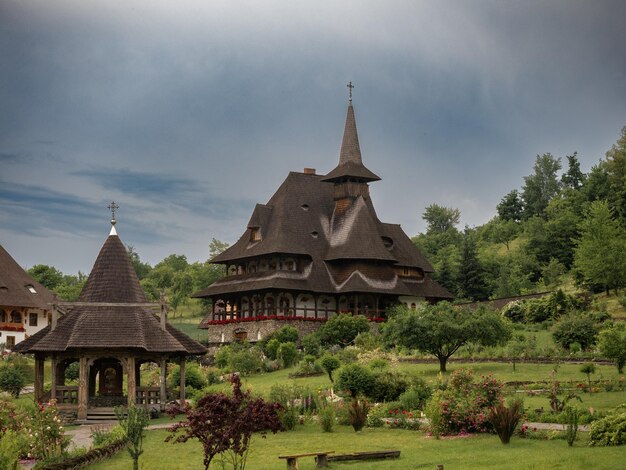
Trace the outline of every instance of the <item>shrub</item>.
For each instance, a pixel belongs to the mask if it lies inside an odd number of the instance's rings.
[[[568,444],[571,447],[576,439],[578,430],[578,424],[579,412],[578,408],[567,406],[565,411],[567,418],[567,423],[566,436]]]
[[[287,325],[280,328],[270,335],[272,339],[277,339],[279,343],[286,343],[288,342],[297,343],[299,338],[299,331],[294,326]]]
[[[589,436],[589,444],[592,446],[611,446],[626,445],[626,411],[616,411],[616,412],[606,417],[596,421],[591,424]]]
[[[282,425],[285,430],[289,431],[295,429],[296,425],[298,424],[299,418],[298,408],[294,404],[290,404],[278,413]]]
[[[314,356],[319,357],[322,351],[320,338],[316,331],[302,338],[301,343],[303,349],[305,354],[309,354]]]
[[[355,431],[356,432],[360,431],[367,423],[367,419],[369,408],[368,403],[364,400],[359,400],[354,398],[351,405],[349,409],[349,413],[350,423]]]
[[[323,324],[318,331],[320,338],[322,344],[329,345],[339,345],[344,347],[352,343],[359,334],[368,332],[370,327],[368,319],[362,315],[338,314],[332,316],[327,322]]]
[[[425,404],[432,394],[432,390],[428,384],[420,378],[418,383],[413,385],[399,396],[398,399],[402,408],[406,410],[419,410],[423,409]]]
[[[385,358],[381,358],[379,357],[380,358],[375,358],[370,361],[368,365],[373,370],[378,371],[382,371],[389,368],[389,362]]]
[[[359,352],[357,348],[350,346],[342,349],[340,348],[336,351],[336,355],[343,364],[348,364],[357,362],[359,358]]]
[[[231,353],[228,363],[228,369],[232,372],[239,372],[240,374],[245,376],[258,371],[262,368],[263,363],[261,357],[261,351],[255,347],[250,348],[237,351]]]
[[[598,333],[597,329],[592,319],[584,315],[569,316],[564,318],[556,324],[553,334],[554,341],[568,351],[571,343],[579,343],[582,348],[586,349],[595,344]]]
[[[0,367],[0,390],[11,394],[14,398],[18,398],[21,390],[26,384],[26,377],[20,368],[10,364],[5,364]]]
[[[0,468],[10,470],[18,470],[18,461],[20,456],[27,453],[29,449],[28,440],[25,434],[12,430],[7,430],[0,439]]]
[[[598,344],[599,349],[602,355],[615,361],[620,374],[623,373],[624,367],[626,364],[626,327],[623,322],[619,322],[612,325],[607,328],[602,330],[599,335]]]
[[[263,352],[269,359],[276,360],[278,356],[278,350],[281,344],[277,338],[271,338],[265,345],[263,348]]]
[[[500,439],[503,444],[508,444],[523,414],[523,400],[516,399],[507,407],[503,401],[490,408],[488,418],[489,423],[493,426]]]
[[[333,428],[335,427],[335,421],[337,420],[334,405],[323,399],[319,399],[317,402],[317,409],[320,425],[322,427],[322,431],[327,432],[333,432]]]
[[[409,388],[410,384],[405,374],[392,371],[383,371],[381,372],[374,373],[374,380],[373,385],[366,395],[374,401],[377,402],[385,402],[394,401]]]
[[[339,371],[337,386],[340,390],[348,391],[353,398],[355,398],[360,394],[369,395],[374,385],[374,377],[371,371],[367,368],[359,364],[348,364]]]
[[[426,407],[426,413],[431,421],[431,431],[436,437],[440,434],[449,434],[461,432],[484,432],[490,429],[490,425],[487,419],[487,414],[490,408],[500,403],[502,399],[501,392],[503,384],[490,376],[482,376],[478,383],[474,383],[471,371],[460,369],[453,373],[448,383],[448,387],[435,393]]]
[[[78,381],[79,377],[79,362],[72,362],[66,367],[65,372],[65,380],[68,381]]]
[[[185,386],[196,390],[200,390],[207,385],[207,381],[203,373],[196,364],[190,363],[186,364],[185,373]],[[180,387],[180,383],[181,379],[180,374],[180,367],[178,366],[172,370],[169,377],[170,387],[175,388]]]
[[[326,354],[321,358],[320,363],[322,367],[327,374],[331,382],[334,382],[333,376],[333,372],[341,366],[341,362],[335,355]]]
[[[363,350],[369,351],[377,349],[381,347],[381,341],[379,336],[372,333],[373,332],[363,332],[358,334],[354,341],[355,346]]]
[[[287,368],[294,365],[298,357],[298,352],[295,343],[291,342],[285,342],[281,343],[278,349],[277,354],[278,359],[282,362],[283,367]]]

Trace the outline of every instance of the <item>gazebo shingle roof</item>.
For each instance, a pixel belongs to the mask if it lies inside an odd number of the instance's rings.
[[[165,330],[161,328],[159,319],[152,310],[143,306],[103,306],[99,303],[146,303],[146,299],[123,243],[116,234],[111,234],[104,243],[80,297],[79,302],[95,303],[92,305],[80,305],[73,308],[59,320],[54,332],[49,326],[16,346],[15,350],[24,353],[64,351],[74,349],[98,348],[117,349],[136,349],[148,352],[194,355],[206,353],[206,348],[168,324]]]

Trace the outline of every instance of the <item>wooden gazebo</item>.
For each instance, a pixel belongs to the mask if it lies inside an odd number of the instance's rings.
[[[53,305],[51,324],[39,332],[16,346],[15,351],[35,356],[35,396],[38,401],[44,398],[43,378],[44,361],[49,359],[51,363],[52,379],[50,398],[55,399],[60,410],[74,414],[79,421],[88,419],[90,412],[123,404],[134,404],[163,409],[167,400],[166,381],[167,362],[179,362],[181,370],[180,400],[185,400],[185,360],[186,356],[206,354],[206,348],[167,323],[165,303],[148,303],[131,263],[126,248],[116,233],[114,218],[111,232],[102,247],[78,302]],[[140,366],[145,363],[154,363],[160,368],[159,387],[145,387],[141,385]],[[79,378],[77,387],[65,385],[65,371],[74,361],[79,363]],[[61,318],[58,314],[59,308],[67,311]],[[154,312],[155,308],[159,309],[159,315]]]

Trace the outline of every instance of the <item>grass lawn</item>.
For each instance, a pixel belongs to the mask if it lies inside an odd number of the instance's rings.
[[[624,461],[624,449],[619,447],[607,448],[592,448],[585,446],[584,434],[572,449],[562,440],[544,441],[514,438],[509,446],[502,445],[495,435],[482,435],[460,438],[433,439],[420,432],[375,428],[356,433],[349,427],[341,426],[333,433],[323,433],[316,425],[298,426],[295,431],[270,435],[265,439],[255,436],[247,467],[252,470],[286,469],[285,461],[277,459],[279,455],[303,453],[314,451],[333,451],[340,453],[355,451],[399,449],[402,453],[400,459],[395,460],[364,462],[332,462],[329,468],[366,470],[389,469],[435,469],[438,464],[444,464],[446,469],[610,469],[620,468]],[[140,458],[140,468],[153,470],[164,469],[173,470],[180,469],[203,468],[201,445],[196,441],[180,444],[172,444],[163,442],[168,433],[164,431],[148,431],[143,454]],[[96,470],[131,468],[132,464],[127,452],[123,451],[109,460],[90,467]],[[299,459],[299,469],[310,470],[315,468],[313,457]]]
[[[606,411],[611,410],[622,404],[626,404],[626,392],[622,391],[615,391],[611,392],[602,392],[590,394],[588,393],[578,393],[582,401],[572,400],[568,403],[582,409],[587,409],[592,408],[597,411]],[[549,400],[546,395],[532,396],[526,396],[520,393],[524,399],[524,405],[526,409],[531,410],[542,408],[548,412],[550,409]]]

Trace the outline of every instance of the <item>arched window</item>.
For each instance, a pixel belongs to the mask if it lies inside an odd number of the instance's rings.
[[[13,310],[10,315],[10,322],[13,323],[21,323],[22,321],[22,317],[21,313],[15,310]]]

